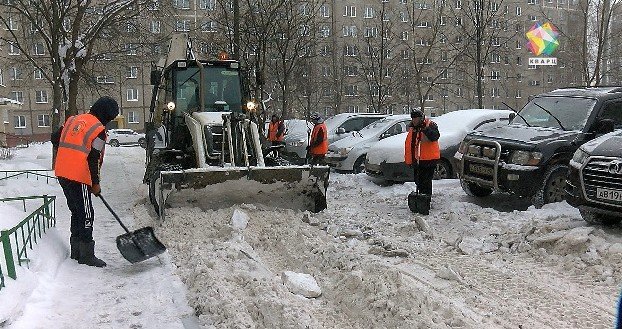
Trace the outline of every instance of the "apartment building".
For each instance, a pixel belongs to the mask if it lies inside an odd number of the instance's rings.
[[[329,115],[342,112],[375,112],[404,113],[423,104],[428,114],[437,115],[459,109],[480,107],[478,95],[482,95],[481,108],[520,108],[533,95],[560,87],[583,84],[577,51],[569,37],[580,33],[582,27],[577,23],[579,0],[513,0],[507,1],[419,0],[326,0],[289,1],[296,5],[273,16],[275,20],[291,20],[290,25],[276,23],[273,36],[249,25],[269,15],[269,7],[242,8],[242,38],[239,57],[249,70],[251,87],[262,89],[257,95],[267,101],[268,111],[286,113],[286,117],[303,117],[313,109]],[[98,60],[79,97],[78,107],[84,112],[100,94],[109,94],[119,100],[122,115],[119,125],[141,131],[148,118],[152,87],[149,80],[151,69],[166,52],[169,36],[174,32],[190,33],[197,57],[214,57],[221,49],[231,50],[233,2],[216,0],[154,0],[136,16],[105,36],[108,41],[99,47]],[[40,71],[25,61],[19,50],[7,41],[0,46],[0,96],[13,99],[23,104],[21,109],[14,111],[10,120],[14,134],[44,136],[49,133],[52,90]],[[560,32],[558,49],[550,56],[556,58],[558,65],[530,65],[529,58],[538,57],[528,51],[525,33],[537,23],[551,22]],[[31,54],[45,58],[45,50],[34,37],[29,39],[28,26],[21,26],[16,16],[0,33],[6,35],[8,29],[19,30],[29,42]],[[620,82],[619,69],[608,71],[607,81]],[[294,48],[279,48],[298,37]],[[609,62],[613,67],[620,60],[612,58]],[[285,74],[286,64],[296,64]]]

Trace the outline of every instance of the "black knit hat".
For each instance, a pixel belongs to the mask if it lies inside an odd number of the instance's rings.
[[[119,110],[118,103],[112,98],[108,96],[103,96],[96,101],[90,108],[90,113],[97,117],[102,124],[105,125],[111,121],[119,114]]]
[[[425,116],[423,112],[424,111],[422,111],[418,109],[413,109],[411,112],[411,118],[416,118],[418,117],[423,118]]]

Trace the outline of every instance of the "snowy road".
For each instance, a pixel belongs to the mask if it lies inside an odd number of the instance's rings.
[[[424,218],[409,213],[405,197],[414,187],[411,183],[380,188],[364,175],[331,174],[327,209],[319,214],[249,205],[220,209],[170,208],[165,223],[156,226],[156,234],[170,250],[162,258],[162,266],[156,259],[132,266],[121,258],[112,242],[122,231],[97,200],[96,249],[110,265],[105,270],[82,267],[69,260],[62,262],[45,293],[35,292],[29,301],[23,315],[11,328],[53,327],[58,328],[182,328],[193,312],[202,328],[613,328],[616,303],[622,282],[622,229],[587,226],[576,210],[565,203],[547,205],[542,209],[533,209],[526,201],[504,196],[493,196],[479,200],[466,196],[456,180],[435,181],[432,214]],[[153,224],[155,214],[147,203],[145,186],[141,185],[143,160],[138,148],[110,148],[106,156],[104,193],[128,225],[135,228]],[[311,274],[322,289],[322,296],[311,299],[292,294],[282,283],[281,275],[285,270]],[[248,219],[248,226],[233,225],[241,218]]]

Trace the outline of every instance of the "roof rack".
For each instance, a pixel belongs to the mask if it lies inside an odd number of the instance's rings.
[[[552,91],[557,91],[573,89],[592,90],[599,90],[606,93],[617,93],[622,92],[622,86],[608,85],[601,85],[597,86],[571,86],[558,88]]]

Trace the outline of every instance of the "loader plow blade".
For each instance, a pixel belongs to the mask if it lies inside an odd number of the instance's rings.
[[[282,208],[305,210],[318,213],[326,208],[326,191],[328,186],[329,168],[325,166],[288,166],[286,167],[219,167],[203,168],[174,171],[162,171],[159,182],[160,192],[159,202],[161,218],[166,207],[193,206],[205,209],[219,209],[242,203],[251,204],[260,204]]]

